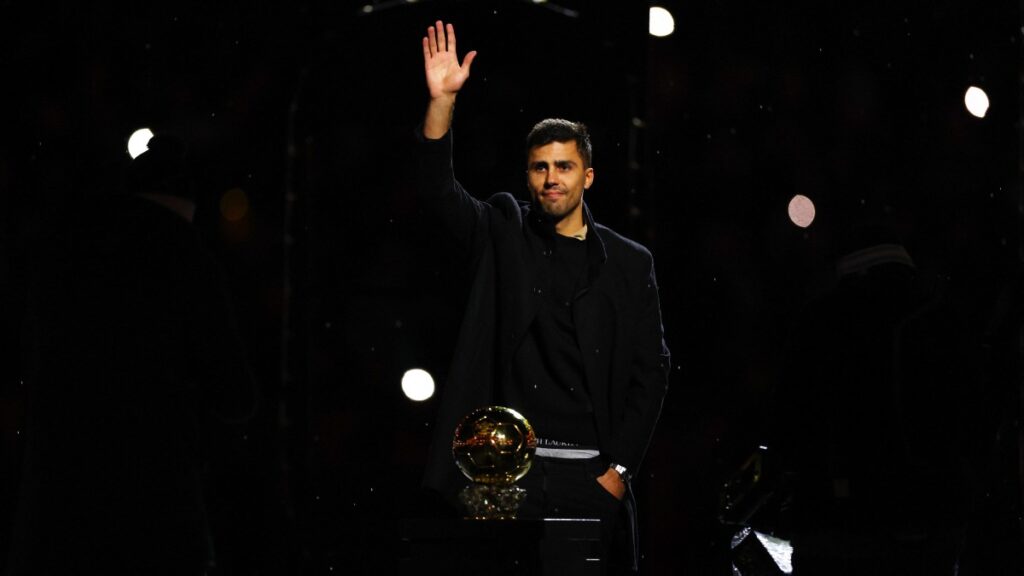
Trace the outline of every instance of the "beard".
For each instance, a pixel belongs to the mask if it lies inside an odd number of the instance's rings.
[[[534,203],[542,212],[556,221],[559,221],[576,211],[582,202],[583,195],[581,193],[572,198],[567,194],[563,196],[561,201],[553,203],[544,201],[539,195],[535,195]]]

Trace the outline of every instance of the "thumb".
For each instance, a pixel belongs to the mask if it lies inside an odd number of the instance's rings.
[[[467,75],[469,74],[471,65],[477,55],[477,51],[469,51],[464,58],[461,68]]]

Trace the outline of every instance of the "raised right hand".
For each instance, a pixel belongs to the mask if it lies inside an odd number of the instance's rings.
[[[435,25],[429,28],[427,34],[422,40],[426,81],[432,99],[453,98],[461,88],[469,75],[471,65],[478,52],[472,51],[466,54],[463,63],[459,64],[456,51],[456,41],[453,24],[448,23],[446,28],[442,21],[438,20]]]

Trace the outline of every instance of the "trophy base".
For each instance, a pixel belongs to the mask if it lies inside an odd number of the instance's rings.
[[[515,519],[518,510],[526,495],[526,490],[514,485],[490,485],[473,483],[467,486],[459,493],[459,500],[465,508],[468,514],[468,518],[484,520],[507,519]]]

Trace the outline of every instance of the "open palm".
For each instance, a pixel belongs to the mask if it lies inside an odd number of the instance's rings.
[[[427,35],[422,39],[426,80],[431,98],[436,98],[455,95],[461,88],[469,75],[471,65],[477,53],[473,50],[466,55],[462,64],[458,62],[454,29],[452,24],[445,25],[439,20],[436,24],[428,29]]]

